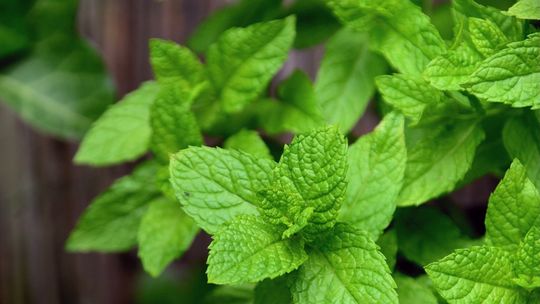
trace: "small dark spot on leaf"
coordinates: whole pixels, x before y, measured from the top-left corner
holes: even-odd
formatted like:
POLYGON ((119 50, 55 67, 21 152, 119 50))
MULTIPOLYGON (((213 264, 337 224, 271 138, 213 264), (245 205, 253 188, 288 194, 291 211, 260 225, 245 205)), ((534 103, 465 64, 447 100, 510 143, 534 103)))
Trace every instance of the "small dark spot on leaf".
POLYGON ((188 192, 184 192, 184 196, 189 197, 190 197, 191 194, 188 192))

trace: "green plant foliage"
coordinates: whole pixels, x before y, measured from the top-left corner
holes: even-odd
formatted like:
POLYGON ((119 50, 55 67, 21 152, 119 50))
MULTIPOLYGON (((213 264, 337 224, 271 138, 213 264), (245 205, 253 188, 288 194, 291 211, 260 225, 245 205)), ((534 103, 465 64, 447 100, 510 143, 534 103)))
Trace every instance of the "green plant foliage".
POLYGON ((521 0, 507 12, 471 0, 455 0, 443 6, 425 1, 391 0, 303 0, 291 1, 260 0, 235 2, 210 16, 191 37, 188 48, 169 41, 155 39, 150 42, 150 60, 156 80, 144 84, 94 122, 75 158, 76 162, 98 166, 150 158, 131 174, 121 179, 91 204, 67 242, 71 251, 122 251, 137 245, 144 269, 156 277, 189 247, 200 228, 212 237, 207 264, 207 281, 215 285, 205 300, 209 303, 303 304, 322 303, 536 303, 540 301, 540 115, 539 109, 540 40, 536 23, 531 21, 535 6, 521 0), (463 194, 447 195, 490 173, 503 178, 488 200, 485 231, 473 223, 478 216, 466 203, 454 204, 463 194), (322 44, 321 63, 314 80, 302 70, 281 69, 292 49, 322 44), (366 134, 363 122, 357 124, 371 100, 382 119, 366 134))

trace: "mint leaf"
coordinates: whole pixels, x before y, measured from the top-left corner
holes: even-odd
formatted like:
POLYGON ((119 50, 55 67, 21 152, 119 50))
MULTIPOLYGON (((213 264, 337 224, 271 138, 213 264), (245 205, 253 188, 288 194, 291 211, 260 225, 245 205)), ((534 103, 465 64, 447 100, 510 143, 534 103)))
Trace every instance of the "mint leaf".
POLYGON ((157 171, 157 166, 153 163, 143 163, 132 174, 118 180, 107 190, 95 199, 85 211, 67 241, 66 248, 70 251, 93 251, 112 252, 128 250, 136 244, 137 238, 137 232, 141 218, 147 209, 148 204, 160 196, 159 190, 152 182, 157 171))
POLYGON ((537 224, 528 231, 520 245, 516 254, 516 257, 513 261, 514 270, 517 277, 514 280, 515 283, 529 290, 531 290, 540 287, 540 267, 538 263, 540 259, 540 227, 537 224))
POLYGON ((263 100, 257 105, 259 109, 259 120, 265 130, 270 133, 279 133, 289 131, 296 133, 307 132, 325 125, 325 121, 321 113, 321 109, 316 97, 310 80, 306 74, 299 70, 296 70, 278 86, 278 95, 279 101, 267 100, 263 100))
POLYGON ((82 40, 64 36, 53 36, 37 44, 31 54, 23 60, 2 70, 0 74, 0 99, 21 116, 23 120, 39 130, 66 139, 76 139, 81 138, 91 125, 113 101, 113 88, 110 79, 107 75, 103 64, 97 53, 82 40))
POLYGON ((150 125, 150 108, 153 103, 158 91, 158 87, 156 83, 152 82, 146 82, 136 90, 127 95, 120 101, 116 104, 110 107, 99 119, 95 121, 92 127, 85 136, 74 159, 77 164, 88 164, 96 166, 101 166, 115 164, 136 159, 141 156, 147 151, 152 131, 150 125))
POLYGON ((535 0, 518 0, 513 6, 509 8, 507 13, 518 18, 523 19, 540 19, 540 3, 535 0))
POLYGON ((224 150, 219 148, 197 147, 191 147, 177 153, 171 158, 170 167, 171 182, 176 195, 184 207, 184 211, 193 218, 200 227, 210 234, 215 234, 221 225, 231 220, 238 215, 243 214, 258 215, 256 207, 258 200, 256 192, 268 186, 275 162, 265 159, 258 159, 249 154, 234 150, 224 150))
POLYGON ((234 149, 242 151, 250 154, 257 157, 272 160, 273 158, 270 153, 269 149, 256 131, 248 130, 242 130, 227 139, 224 144, 224 148, 229 149, 234 149))
POLYGON ((445 43, 436 29, 431 23, 428 16, 424 15, 419 7, 409 1, 395 0, 381 2, 372 0, 329 0, 329 4, 337 15, 345 24, 358 31, 364 31, 369 30, 370 36, 370 46, 382 53, 392 66, 402 73, 416 75, 420 75, 428 63, 437 56, 444 53, 446 49, 445 43))
POLYGON ((421 265, 425 265, 438 260, 449 254, 457 248, 468 247, 474 243, 463 234, 453 221, 446 215, 434 208, 424 207, 413 209, 403 209, 397 214, 395 222, 395 228, 397 232, 398 243, 400 252, 409 260, 421 265))
POLYGON ((461 84, 466 82, 484 57, 473 47, 467 43, 463 43, 454 49, 443 55, 437 57, 429 63, 423 73, 423 77, 433 86, 440 90, 462 90, 461 84))
POLYGON ((532 34, 525 40, 508 44, 506 48, 496 53, 481 63, 465 84, 468 90, 480 98, 486 99, 491 102, 499 102, 509 104, 515 107, 519 107, 532 106, 536 108, 540 107, 540 34, 532 34))
POLYGON ((350 146, 348 153, 348 161, 349 165, 348 176, 350 183, 345 193, 345 198, 340 213, 339 219, 369 232, 375 241, 390 222, 396 206, 396 200, 402 186, 406 163, 406 151, 404 129, 404 119, 402 115, 395 113, 388 113, 377 128, 371 133, 360 138, 357 142, 350 146))
POLYGON ((540 159, 540 120, 528 115, 524 117, 517 117, 509 120, 506 124, 503 130, 503 137, 504 145, 511 156, 519 159, 522 164, 527 168, 527 174, 529 178, 535 185, 537 189, 540 189, 540 162, 537 161, 540 159))
POLYGON ((215 44, 210 47, 207 56, 208 75, 211 83, 216 91, 225 112, 238 112, 246 105, 255 99, 264 89, 268 83, 284 62, 294 39, 295 31, 295 17, 290 17, 285 19, 255 24, 245 28, 236 28, 226 31, 215 44))
POLYGON ((344 28, 335 34, 326 45, 326 50, 317 75, 315 90, 325 118, 328 123, 339 125, 340 129, 345 132, 349 131, 363 114, 368 103, 374 92, 374 77, 385 72, 385 61, 377 55, 369 51, 368 46, 369 39, 366 35, 344 28))
POLYGON ((183 254, 191 244, 198 231, 196 224, 183 212, 180 204, 176 201, 165 198, 160 198, 150 202, 148 209, 142 219, 140 225, 138 232, 138 240, 139 250, 138 254, 142 261, 145 270, 153 276, 159 275, 169 263, 183 254))
POLYGON ((414 278, 399 274, 397 274, 394 276, 397 286, 397 291, 400 304, 438 304, 438 300, 429 287, 425 285, 420 281, 414 278))
POLYGON ((444 94, 419 77, 400 74, 384 75, 376 78, 376 83, 385 101, 409 118, 412 124, 417 124, 425 114, 430 114, 429 110, 440 106, 443 101, 446 101, 444 94))
POLYGON ((485 57, 488 57, 492 55, 498 50, 502 48, 509 40, 497 25, 487 19, 470 18, 468 19, 470 36, 472 43, 478 51, 480 53, 485 57))
POLYGON ((390 274, 383 255, 379 252, 377 246, 367 234, 348 225, 339 223, 333 229, 326 239, 318 244, 318 248, 312 248, 309 252, 309 258, 300 268, 296 274, 291 290, 294 302, 300 304, 307 303, 311 304, 316 303, 398 303, 397 295, 395 290, 396 286, 390 274))
POLYGON ((195 54, 194 54, 188 49, 179 45, 174 42, 160 39, 150 39, 150 59, 155 77, 159 82, 170 81, 180 82, 184 86, 191 88, 195 87, 203 81, 205 76, 204 68, 195 54))
POLYGON ((313 235, 330 228, 335 224, 337 215, 346 189, 347 183, 345 178, 347 170, 347 141, 336 128, 331 127, 313 131, 309 133, 297 135, 290 145, 286 146, 279 163, 274 173, 274 179, 277 183, 270 191, 289 193, 295 198, 292 203, 271 197, 262 202, 262 206, 265 214, 271 217, 277 213, 289 219, 291 224, 298 219, 310 220, 306 227, 306 233, 313 235), (312 208, 312 214, 298 214, 308 208, 312 208), (275 203, 276 207, 271 206, 275 203))
POLYGON ((194 96, 188 96, 187 90, 181 86, 181 82, 172 82, 159 82, 160 89, 155 102, 152 106, 150 120, 152 131, 151 148, 158 158, 168 162, 171 154, 176 152, 191 145, 198 146, 203 143, 202 135, 197 123, 195 115, 191 112, 190 106, 194 96))
POLYGON ((526 170, 518 160, 514 160, 510 168, 506 173, 504 177, 490 197, 485 221, 486 225, 486 234, 487 242, 494 246, 503 246, 511 249, 515 249, 533 225, 540 222, 540 194, 531 181, 527 177, 526 170))
POLYGON ((442 296, 451 303, 527 303, 527 292, 513 284, 513 271, 511 266, 512 256, 502 249, 495 247, 491 247, 483 246, 457 250, 452 254, 437 262, 431 264, 426 267, 427 273, 442 296))
POLYGON ((282 232, 278 226, 264 222, 260 217, 244 215, 240 215, 228 223, 214 235, 214 239, 209 248, 208 266, 207 273, 209 282, 217 284, 232 284, 257 282, 267 278, 274 278, 298 268, 307 258, 303 248, 303 242, 299 239, 281 239, 282 232))
POLYGON ((471 166, 475 154, 476 148, 484 138, 484 131, 475 123, 470 121, 435 125, 427 129, 411 129, 407 135, 408 158, 403 187, 398 198, 398 206, 418 205, 454 189, 455 185, 462 179, 471 166))
POLYGON ((467 18, 471 17, 488 20, 499 27, 506 37, 513 41, 521 40, 523 33, 523 24, 513 17, 505 15, 499 10, 495 8, 481 5, 472 0, 454 0, 452 3, 453 14, 455 25, 455 31, 457 37, 460 31, 467 27, 467 18))

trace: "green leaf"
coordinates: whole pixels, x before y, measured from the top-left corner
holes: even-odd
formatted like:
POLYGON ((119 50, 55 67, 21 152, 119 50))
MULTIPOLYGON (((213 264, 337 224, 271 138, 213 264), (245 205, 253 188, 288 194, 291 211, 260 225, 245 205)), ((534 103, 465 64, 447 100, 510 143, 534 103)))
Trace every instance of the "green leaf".
POLYGON ((288 304, 292 303, 292 300, 290 291, 286 281, 288 277, 281 277, 276 279, 272 280, 267 279, 257 284, 255 291, 255 297, 254 304, 288 304))
POLYGON ((403 275, 397 274, 394 276, 397 286, 397 291, 400 304, 438 304, 438 300, 429 287, 423 284, 419 280, 403 275))
POLYGON ((534 118, 529 116, 517 117, 509 120, 506 124, 503 130, 503 138, 504 144, 511 157, 519 159, 522 164, 527 168, 527 174, 529 178, 535 185, 537 189, 540 189, 540 162, 537 160, 540 159, 540 120, 534 118))
POLYGON ((244 129, 230 137, 226 140, 224 144, 224 148, 229 149, 233 149, 242 151, 250 154, 257 157, 266 159, 273 160, 273 157, 271 156, 269 148, 267 147, 265 143, 256 131, 244 129))
POLYGON ((260 217, 244 215, 240 215, 219 230, 209 248, 208 267, 207 271, 209 283, 224 284, 253 283, 267 278, 271 279, 292 271, 299 267, 307 258, 301 239, 281 239, 282 230, 278 226, 264 222, 260 217))
POLYGON ((245 28, 236 28, 225 31, 218 41, 210 47, 207 57, 208 75, 211 83, 215 89, 219 100, 225 112, 237 112, 260 95, 268 83, 285 61, 295 35, 295 20, 293 16, 284 19, 255 24, 245 28))
POLYGON ((176 201, 165 198, 160 198, 151 202, 148 209, 142 219, 140 225, 138 232, 138 240, 139 250, 138 254, 143 264, 145 270, 153 276, 158 276, 170 262, 179 257, 188 249, 197 233, 198 228, 191 218, 190 218, 183 212, 180 204, 176 201))
POLYGON ((532 106, 536 108, 540 107, 540 34, 532 34, 525 40, 508 44, 506 48, 496 53, 482 62, 464 85, 472 93, 478 97, 493 102, 499 102, 509 104, 515 107, 521 107, 532 106))
POLYGON ((400 252, 409 260, 421 265, 425 265, 436 261, 449 254, 457 248, 467 247, 473 243, 468 237, 464 236, 460 230, 450 218, 435 208, 427 207, 412 209, 405 209, 398 213, 395 224, 400 252))
POLYGON ((188 43, 189 47, 200 53, 207 51, 208 47, 217 40, 222 33, 228 29, 234 27, 240 27, 249 25, 253 23, 271 19, 277 15, 282 4, 280 0, 241 0, 236 4, 227 6, 215 11, 201 23, 196 28, 189 38, 188 43))
POLYGON ((531 290, 540 287, 540 266, 538 262, 540 259, 540 227, 536 224, 528 231, 520 245, 515 258, 513 261, 514 270, 517 276, 514 280, 515 283, 529 290, 531 290))
POLYGON ((494 246, 503 246, 513 250, 517 247, 526 234, 535 223, 540 223, 540 194, 532 182, 528 179, 526 170, 518 160, 514 160, 510 168, 506 173, 504 177, 490 197, 485 221, 487 242, 494 246))
POLYGON ((175 154, 171 159, 170 168, 171 182, 176 195, 184 207, 184 211, 193 218, 200 227, 210 234, 216 233, 221 225, 231 220, 238 215, 243 214, 255 215, 259 213, 256 207, 258 200, 256 192, 268 186, 275 163, 267 159, 258 159, 249 154, 234 150, 224 150, 219 148, 197 147, 191 147, 175 154))
POLYGON ((429 116, 430 110, 439 106, 445 99, 444 94, 430 85, 430 84, 418 77, 401 74, 396 74, 392 75, 384 75, 376 78, 376 83, 385 101, 404 114, 414 124, 418 123, 424 115, 429 116))
POLYGON ((488 57, 494 54, 498 50, 502 48, 509 40, 497 25, 487 19, 469 18, 468 22, 469 26, 470 38, 477 51, 482 54, 484 57, 488 57))
POLYGON ((27 58, 11 66, 0 74, 0 99, 21 116, 25 121, 43 132, 68 139, 78 139, 87 131, 91 124, 113 101, 113 89, 102 62, 94 50, 81 40, 55 36, 39 44, 27 58))
POLYGON ((204 80, 204 68, 195 54, 194 54, 188 49, 179 45, 174 42, 160 39, 150 39, 150 59, 155 76, 158 81, 174 81, 181 82, 188 87, 193 88, 204 80))
POLYGON ((377 244, 380 248, 381 254, 382 252, 385 257, 388 265, 391 272, 394 270, 396 263, 398 247, 397 239, 397 235, 395 229, 390 229, 380 236, 377 241, 377 244))
POLYGON ((80 218, 78 223, 67 241, 66 248, 70 251, 93 251, 112 252, 128 250, 136 244, 139 224, 150 202, 160 196, 159 190, 153 182, 158 167, 153 163, 143 163, 133 173, 116 181, 110 188, 95 199, 80 218))
POLYGON ((536 20, 540 19, 540 3, 535 0, 518 0, 513 6, 509 8, 507 14, 514 16, 521 19, 536 19, 536 20))
POLYGON ((475 48, 468 44, 464 43, 445 54, 437 57, 429 63, 423 73, 423 77, 434 87, 440 90, 462 90, 461 84, 466 82, 479 64, 483 58, 479 52, 475 48))
POLYGON ((473 161, 476 149, 484 137, 483 131, 476 123, 469 121, 463 121, 436 125, 422 129, 411 129, 407 135, 408 158, 403 187, 398 198, 398 206, 418 205, 437 197, 454 189, 455 185, 465 176, 473 161))
POLYGON ((368 103, 374 92, 374 77, 385 72, 386 65, 381 57, 369 51, 369 45, 367 35, 344 28, 335 34, 326 45, 326 50, 319 69, 315 86, 315 91, 322 108, 322 112, 328 123, 339 125, 342 131, 347 132, 351 129, 363 114, 368 103))
POLYGON ((513 284, 513 271, 511 265, 512 256, 502 249, 495 247, 487 247, 483 246, 457 250, 452 254, 437 262, 431 264, 426 267, 427 273, 442 296, 451 303, 527 303, 527 292, 513 284))
POLYGON ((150 122, 152 129, 151 147, 153 152, 161 159, 168 163, 171 154, 176 152, 191 145, 196 146, 202 145, 203 139, 200 129, 199 129, 195 115, 191 112, 190 107, 192 101, 194 97, 189 95, 188 91, 177 82, 159 82, 160 89, 155 102, 152 106, 150 116, 150 122))
POLYGON ((389 62, 393 66, 399 71, 406 74, 420 75, 428 63, 437 56, 444 53, 446 49, 445 43, 436 29, 431 23, 428 16, 424 15, 419 7, 409 1, 397 0, 380 1, 368 0, 329 0, 330 5, 336 14, 345 24, 358 31, 368 31, 370 35, 370 46, 382 53, 389 62))
POLYGON ((148 148, 152 131, 150 125, 150 108, 154 101, 158 91, 158 85, 153 82, 146 82, 136 90, 127 95, 120 101, 109 108, 99 119, 95 121, 92 127, 85 136, 78 151, 74 159, 75 163, 101 166, 115 164, 136 159, 144 154, 148 148))
POLYGON ((519 21, 515 18, 504 14, 499 10, 495 8, 481 5, 472 0, 453 0, 452 5, 455 27, 455 33, 458 37, 463 30, 463 29, 467 27, 468 18, 472 17, 480 19, 488 20, 499 27, 504 34, 504 35, 512 41, 522 40, 523 36, 523 23, 519 21))
POLYGON ((406 163, 406 151, 404 129, 404 119, 402 115, 395 113, 388 113, 377 128, 369 134, 362 137, 348 149, 348 161, 349 165, 348 176, 349 184, 345 194, 345 198, 340 213, 339 219, 368 232, 375 241, 390 222, 396 206, 396 200, 402 186, 406 163))
POLYGON ((397 295, 395 290, 396 286, 383 256, 367 233, 355 229, 348 225, 339 223, 323 242, 319 243, 317 248, 313 248, 309 253, 309 258, 300 268, 296 274, 291 290, 294 302, 298 304, 308 303, 312 304, 321 303, 398 303, 397 295))
POLYGON ((279 133, 289 131, 296 133, 307 132, 325 125, 325 121, 321 113, 321 109, 317 99, 310 80, 306 74, 299 70, 296 70, 278 86, 278 97, 280 101, 266 100, 260 101, 258 105, 259 109, 259 120, 265 130, 270 133, 279 133))
MULTIPOLYGON (((292 227, 299 221, 309 221, 305 229, 307 234, 313 236, 332 227, 335 223, 347 185, 346 179, 347 167, 347 141, 339 132, 337 128, 329 127, 304 134, 297 135, 290 145, 286 146, 280 161, 274 172, 274 183, 262 193, 265 199, 261 202, 262 213, 270 219, 279 220, 292 227)), ((304 227, 297 227, 293 229, 300 229, 304 227)))

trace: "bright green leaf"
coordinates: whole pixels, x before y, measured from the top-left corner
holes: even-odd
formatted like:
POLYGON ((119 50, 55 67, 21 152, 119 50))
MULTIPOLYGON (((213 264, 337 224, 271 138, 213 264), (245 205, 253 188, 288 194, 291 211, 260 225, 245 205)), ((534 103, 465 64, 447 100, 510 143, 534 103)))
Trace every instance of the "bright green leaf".
POLYGON ((299 267, 307 258, 301 239, 281 239, 282 232, 278 226, 264 222, 259 216, 240 215, 219 230, 209 248, 208 266, 207 273, 209 282, 217 284, 232 284, 257 282, 267 278, 271 279, 292 271, 299 267))
POLYGON ((110 188, 95 199, 80 218, 78 223, 67 241, 66 248, 70 251, 93 251, 112 252, 128 250, 136 244, 139 224, 150 202, 160 196, 159 190, 153 182, 158 167, 151 163, 145 163, 137 168, 133 173, 116 181, 110 188))
POLYGON ((366 34, 355 32, 349 29, 342 29, 334 35, 326 45, 326 51, 317 75, 315 90, 325 118, 328 123, 339 125, 342 131, 347 132, 351 129, 363 114, 368 103, 374 92, 374 77, 384 72, 386 68, 384 60, 368 50, 369 40, 366 34))
POLYGON ((515 160, 507 172, 504 177, 490 197, 485 221, 486 225, 486 234, 487 242, 494 246, 504 246, 510 249, 515 249, 526 234, 535 223, 540 223, 540 194, 532 182, 528 179, 526 170, 518 160, 515 160))
POLYGON ((396 200, 402 186, 406 163, 406 151, 404 129, 404 119, 402 115, 395 113, 391 113, 386 115, 377 128, 371 133, 360 138, 357 142, 350 146, 348 153, 348 161, 349 165, 348 176, 349 183, 345 196, 339 219, 355 226, 370 233, 375 241, 390 222, 396 206, 396 200))
POLYGON ((260 95, 268 83, 285 61, 295 35, 295 17, 289 17, 285 19, 255 24, 245 28, 236 28, 225 31, 218 41, 210 47, 207 57, 208 75, 211 83, 215 89, 225 112, 237 112, 260 95))
POLYGON ((535 289, 540 287, 540 263, 539 265, 540 257, 540 226, 536 225, 530 229, 521 243, 513 261, 514 270, 517 277, 514 280, 517 284, 529 290, 535 289))
POLYGON ((461 304, 476 303, 527 303, 527 292, 514 284, 512 281, 513 277, 513 271, 511 266, 512 256, 502 249, 495 247, 471 247, 471 248, 457 250, 452 254, 437 262, 431 264, 426 267, 427 273, 442 296, 451 303, 461 304))
POLYGON ((337 224, 326 240, 317 244, 318 248, 313 248, 309 253, 309 258, 300 268, 296 274, 291 290, 294 302, 298 304, 337 303, 347 304, 352 303, 358 304, 363 303, 398 303, 397 295, 395 290, 396 286, 391 276, 383 255, 379 251, 377 246, 371 239, 368 234, 344 224, 337 224))
POLYGON ((406 137, 408 150, 407 154, 408 158, 403 187, 398 198, 398 206, 418 205, 451 191, 460 180, 465 176, 473 161, 476 149, 484 137, 483 131, 476 123, 468 121, 435 125, 422 129, 410 130, 406 137))
POLYGON ((234 150, 224 150, 219 148, 197 147, 191 147, 175 154, 171 159, 170 168, 171 180, 175 193, 184 207, 184 211, 191 216, 200 227, 210 234, 216 233, 221 225, 231 220, 239 214, 259 214, 256 207, 258 200, 256 192, 268 186, 275 163, 267 159, 258 159, 249 154, 234 150))
POLYGON ((538 161, 540 158, 540 120, 528 116, 523 117, 517 117, 509 120, 506 124, 503 130, 503 138, 504 144, 511 157, 519 159, 522 164, 527 168, 527 174, 529 178, 536 186, 536 188, 540 190, 540 162, 538 161))
POLYGON ((90 164, 95 166, 99 166, 115 164, 136 159, 141 156, 147 151, 152 131, 150 125, 150 108, 154 101, 158 91, 158 85, 152 82, 147 82, 136 90, 127 95, 120 101, 116 104, 112 106, 95 122, 89 131, 85 136, 75 157, 74 162, 81 164, 90 164))
POLYGON ((536 19, 536 20, 540 19, 540 3, 536 0, 518 0, 513 6, 509 8, 507 13, 518 18, 523 19, 536 19))
POLYGON ((229 149, 234 149, 242 151, 253 155, 257 157, 264 158, 272 160, 273 159, 270 153, 269 149, 256 131, 244 129, 230 137, 226 140, 224 144, 224 148, 229 149))
POLYGON ((190 88, 193 88, 202 82, 205 76, 203 66, 195 54, 193 54, 190 50, 171 41, 156 39, 152 39, 150 42, 150 59, 155 77, 159 82, 166 81, 171 81, 180 82, 184 85, 190 88))
POLYGON ((481 63, 465 84, 468 90, 476 96, 487 100, 491 102, 499 102, 509 104, 515 107, 521 107, 532 106, 534 109, 540 107, 540 34, 531 34, 529 38, 523 41, 508 44, 506 48, 496 53, 481 63))
POLYGON ((159 82, 159 91, 155 102, 152 106, 150 116, 150 122, 152 129, 151 147, 153 152, 161 159, 167 163, 171 155, 181 149, 186 148, 191 145, 198 146, 203 143, 203 138, 194 114, 191 112, 190 107, 193 97, 188 95, 187 91, 177 82, 159 82))
POLYGON ((431 23, 428 16, 424 15, 419 7, 409 1, 397 0, 376 1, 372 0, 329 0, 329 4, 333 9, 335 14, 347 25, 358 31, 370 31, 370 46, 382 53, 389 62, 393 66, 399 71, 406 74, 420 75, 428 63, 435 57, 444 53, 446 49, 445 43, 436 29, 431 23))
POLYGON ((198 228, 191 218, 190 218, 183 212, 180 204, 176 201, 165 198, 161 198, 150 202, 149 207, 142 219, 140 225, 138 232, 138 240, 139 250, 138 254, 142 261, 145 270, 153 276, 159 275, 172 260, 179 257, 188 249, 197 233, 198 228))

